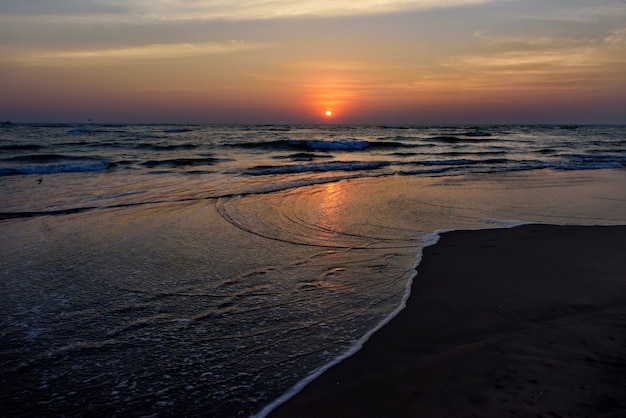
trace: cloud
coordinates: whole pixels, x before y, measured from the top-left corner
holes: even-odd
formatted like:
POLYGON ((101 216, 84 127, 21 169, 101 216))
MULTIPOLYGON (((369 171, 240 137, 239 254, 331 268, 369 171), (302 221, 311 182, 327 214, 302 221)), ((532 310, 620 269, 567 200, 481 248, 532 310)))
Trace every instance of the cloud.
POLYGON ((19 16, 66 15, 73 16, 107 14, 121 14, 128 13, 131 9, 128 7, 131 2, 101 0, 97 1, 73 0, 22 0, 18 1, 6 2, 8 4, 3 4, 2 15, 19 16))
POLYGON ((508 45, 508 49, 494 48, 460 56, 451 57, 441 65, 442 69, 463 79, 467 88, 476 90, 509 91, 520 90, 546 93, 552 91, 579 91, 607 86, 611 83, 622 79, 626 64, 625 54, 613 50, 615 45, 620 43, 624 32, 616 32, 602 41, 594 41, 575 43, 569 40, 565 41, 543 37, 509 40, 502 43, 508 45))
POLYGON ((363 0, 359 1, 347 0, 306 0, 302 1, 286 0, 242 0, 235 2, 228 0, 214 1, 209 5, 205 2, 181 0, 183 1, 161 1, 157 2, 163 10, 167 10, 184 18, 196 16, 206 19, 258 19, 309 16, 343 16, 388 13, 412 10, 473 5, 486 3, 494 0, 363 0))
POLYGON ((623 29, 616 30, 612 32, 605 38, 605 42, 610 45, 614 46, 619 45, 624 45, 626 42, 626 28, 621 28, 623 29))
POLYGON ((455 66, 462 62, 464 67, 476 68, 497 68, 508 71, 514 70, 519 73, 523 71, 538 72, 554 72, 558 69, 567 69, 585 67, 597 67, 601 65, 593 55, 593 50, 589 48, 578 48, 569 50, 562 50, 556 53, 553 51, 511 51, 492 56, 468 56, 455 61, 455 66))
POLYGON ((224 43, 187 43, 165 44, 153 44, 141 46, 105 49, 101 49, 26 51, 15 50, 11 51, 3 50, 3 54, 10 61, 27 66, 50 65, 59 65, 66 66, 72 64, 117 64, 130 62, 160 60, 174 60, 220 54, 226 54, 261 49, 269 47, 268 45, 251 44, 237 40, 232 40, 224 43))
POLYGON ((593 1, 585 0, 560 0, 548 2, 544 0, 531 0, 525 5, 526 11, 526 16, 538 20, 553 22, 594 23, 601 19, 623 19, 626 15, 626 8, 624 8, 624 2, 620 0, 597 0, 593 1))
POLYGON ((52 2, 48 0, 21 0, 6 7, 2 14, 25 19, 45 17, 58 22, 71 22, 75 23, 101 21, 119 22, 201 20, 259 20, 277 18, 312 17, 325 17, 367 15, 438 8, 451 8, 484 4, 503 0, 311 0, 215 0, 211 1, 197 0, 100 0, 87 3, 77 0, 56 0, 52 2))

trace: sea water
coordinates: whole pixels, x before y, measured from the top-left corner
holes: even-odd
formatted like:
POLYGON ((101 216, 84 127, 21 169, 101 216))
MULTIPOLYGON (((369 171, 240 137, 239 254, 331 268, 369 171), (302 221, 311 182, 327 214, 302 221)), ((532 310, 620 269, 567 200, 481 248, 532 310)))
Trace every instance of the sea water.
POLYGON ((224 417, 263 415, 327 367, 355 351, 376 330, 402 308, 416 274, 422 247, 434 243, 440 230, 494 228, 532 222, 560 224, 625 224, 626 216, 626 127, 614 126, 255 126, 189 125, 14 124, 0 127, 0 378, 4 411, 9 415, 205 416, 224 417))

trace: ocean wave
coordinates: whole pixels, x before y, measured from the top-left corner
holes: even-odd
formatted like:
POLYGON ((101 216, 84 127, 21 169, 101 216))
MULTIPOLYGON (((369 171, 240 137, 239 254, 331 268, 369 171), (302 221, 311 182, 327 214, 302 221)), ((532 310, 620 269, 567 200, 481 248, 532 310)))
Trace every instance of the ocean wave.
POLYGON ((111 133, 115 132, 119 133, 124 131, 112 131, 114 130, 92 127, 75 127, 77 128, 73 128, 68 131, 69 134, 88 134, 88 135, 104 133, 111 133))
POLYGON ((289 150, 306 150, 329 151, 362 151, 370 149, 395 148, 407 148, 428 146, 429 145, 417 143, 411 144, 395 141, 386 141, 346 140, 342 141, 322 140, 296 140, 286 139, 284 140, 278 140, 254 142, 247 142, 227 143, 223 145, 232 147, 254 149, 264 149, 272 151, 289 150))
POLYGON ((370 146, 370 142, 366 141, 335 141, 313 140, 306 141, 288 141, 297 145, 303 142, 305 143, 306 147, 310 149, 325 150, 362 150, 370 146))
POLYGON ((317 159, 323 159, 329 157, 326 155, 312 153, 304 152, 299 153, 291 154, 283 156, 276 156, 272 158, 277 159, 290 159, 294 161, 311 161, 317 159))
POLYGON ((566 170, 589 170, 598 169, 621 168, 625 167, 626 163, 626 159, 624 156, 608 155, 587 155, 580 154, 576 155, 572 155, 571 160, 564 163, 558 164, 555 168, 566 170))
POLYGON ((166 129, 162 132, 167 133, 180 133, 191 132, 194 130, 187 128, 173 128, 169 129, 166 129))
POLYGON ((453 151, 437 153, 431 153, 431 155, 452 156, 460 156, 467 155, 476 156, 499 155, 505 155, 507 152, 503 150, 491 150, 489 151, 453 151))
POLYGON ((463 134, 462 133, 463 137, 459 136, 435 136, 426 139, 432 141, 451 143, 468 142, 485 141, 492 140, 491 134, 487 135, 473 135, 463 134))
POLYGON ((440 160, 435 160, 421 161, 420 164, 429 166, 446 165, 451 165, 458 166, 480 164, 503 164, 508 162, 509 160, 502 158, 498 158, 496 159, 477 160, 471 159, 462 159, 440 160))
POLYGON ((169 151, 186 150, 190 150, 198 148, 198 145, 189 143, 184 144, 172 144, 168 145, 152 144, 140 144, 134 147, 137 149, 142 150, 142 149, 156 151, 169 151))
POLYGON ((351 171, 358 170, 374 170, 390 164, 386 162, 369 162, 347 161, 337 161, 335 162, 322 162, 297 165, 277 166, 260 166, 249 168, 246 172, 247 174, 256 176, 280 174, 289 174, 309 172, 351 171))
POLYGON ((223 145, 225 146, 238 148, 251 149, 286 150, 299 149, 306 149, 306 146, 301 144, 292 143, 288 140, 273 140, 269 141, 249 142, 224 143, 223 145))
POLYGON ((87 133, 90 131, 86 128, 74 128, 70 130, 69 129, 68 133, 75 134, 83 133, 87 133))
POLYGON ((211 165, 222 160, 212 157, 204 157, 200 158, 180 158, 176 159, 154 160, 149 160, 140 164, 148 168, 161 167, 163 166, 168 167, 179 167, 188 166, 207 165, 211 165))
POLYGON ((352 150, 363 150, 367 148, 371 145, 369 141, 359 141, 357 140, 343 141, 309 140, 294 140, 286 139, 284 140, 278 140, 255 142, 248 142, 229 144, 225 144, 225 145, 234 147, 275 150, 292 150, 296 149, 303 150, 320 150, 324 151, 331 150, 343 150, 347 151, 352 150))
POLYGON ((492 133, 484 131, 478 131, 469 131, 464 133, 463 136, 470 137, 488 137, 492 136, 492 133))
POLYGON ((0 146, 0 151, 35 151, 45 147, 44 146, 35 144, 15 144, 11 145, 6 145, 0 146))
POLYGON ((39 174, 49 174, 69 172, 80 172, 103 171, 109 169, 113 164, 97 158, 89 157, 79 157, 54 154, 36 154, 32 155, 21 156, 5 159, 0 162, 0 175, 39 174))
POLYGON ((384 129, 392 129, 405 130, 409 129, 409 127, 402 125, 385 125, 381 127, 384 129))

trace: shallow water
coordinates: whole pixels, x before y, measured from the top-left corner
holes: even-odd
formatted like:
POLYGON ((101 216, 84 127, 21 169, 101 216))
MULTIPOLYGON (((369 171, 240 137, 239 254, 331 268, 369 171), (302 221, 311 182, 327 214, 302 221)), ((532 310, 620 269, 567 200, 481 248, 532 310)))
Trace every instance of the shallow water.
MULTIPOLYGON (((121 142, 106 158, 116 164, 106 170, 47 173, 54 158, 40 158, 34 174, 10 174, 1 178, 4 220, 0 224, 1 384, 8 414, 57 415, 247 416, 258 412, 303 379, 358 346, 365 336, 401 307, 419 259, 420 248, 434 240, 436 230, 504 227, 521 222, 543 222, 559 224, 624 224, 626 220, 626 172, 621 168, 576 170, 546 169, 500 171, 497 162, 477 173, 476 165, 456 161, 457 173, 389 173, 407 164, 392 162, 375 169, 361 163, 382 158, 380 153, 340 149, 324 155, 323 159, 359 161, 351 170, 282 170, 281 155, 294 153, 289 142, 274 143, 273 136, 293 135, 293 130, 223 128, 182 128, 118 127, 114 133, 71 132, 82 137, 70 152, 75 157, 96 147, 101 155, 104 141, 121 142), (209 145, 216 160, 199 170, 189 159, 203 158, 209 145), (237 146, 201 143, 205 132, 237 146), (259 130, 270 136, 259 142, 259 130)), ((337 140, 374 142, 373 136, 384 128, 343 129, 328 134, 332 145, 337 140)), ((301 127, 290 141, 319 140, 323 131, 301 127)), ((5 141, 33 143, 38 134, 26 128, 22 137, 5 141)), ((58 147, 69 138, 61 135, 48 147, 58 147)), ((293 159, 287 164, 296 168, 311 162, 293 159)), ((618 145, 611 152, 614 160, 624 153, 618 145)), ((33 154, 32 146, 14 152, 33 154)), ((450 138, 442 146, 459 145, 450 138)), ((69 128, 54 126, 54 132, 69 128)))

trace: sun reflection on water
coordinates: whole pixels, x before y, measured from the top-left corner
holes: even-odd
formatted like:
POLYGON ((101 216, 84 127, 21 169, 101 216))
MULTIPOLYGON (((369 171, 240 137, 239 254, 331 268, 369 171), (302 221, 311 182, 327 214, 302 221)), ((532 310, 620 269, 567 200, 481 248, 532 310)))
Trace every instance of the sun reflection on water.
POLYGON ((317 207, 317 217, 312 221, 316 228, 323 232, 337 235, 341 233, 341 216, 342 218, 341 208, 344 201, 343 198, 343 193, 344 185, 341 183, 329 183, 324 186, 321 193, 322 198, 317 207))

